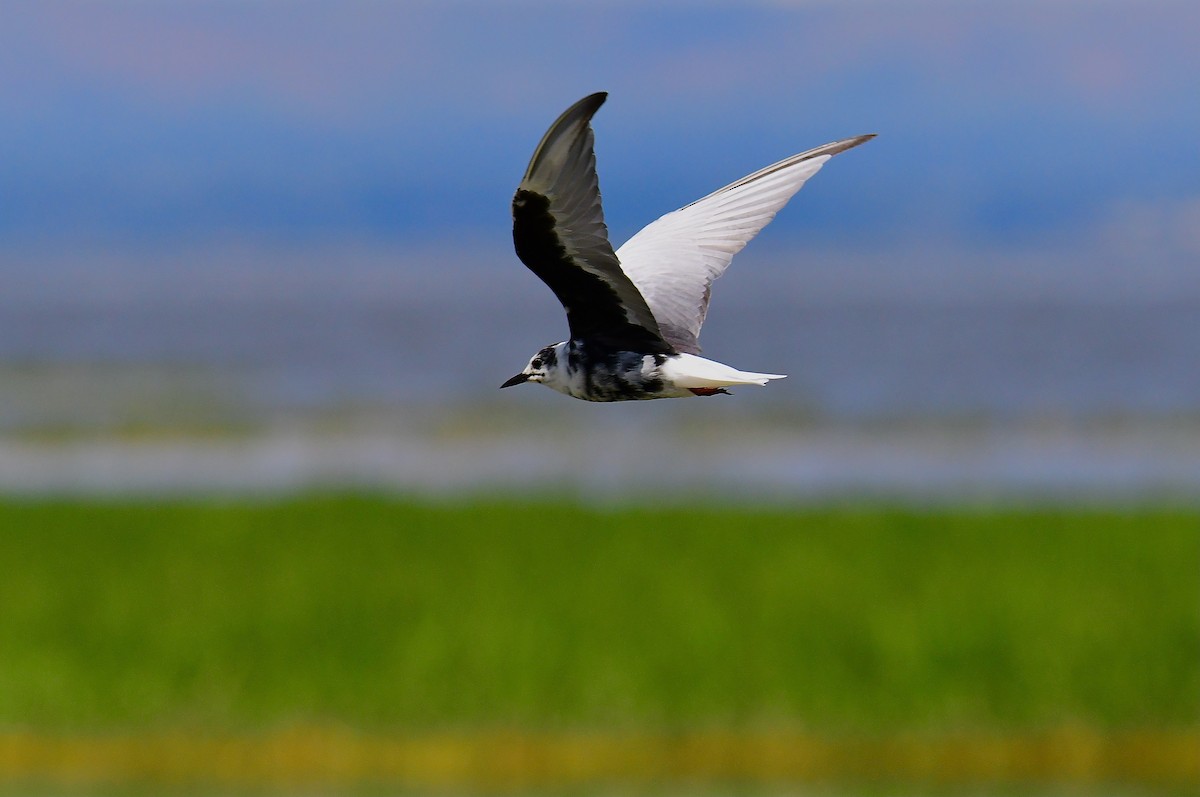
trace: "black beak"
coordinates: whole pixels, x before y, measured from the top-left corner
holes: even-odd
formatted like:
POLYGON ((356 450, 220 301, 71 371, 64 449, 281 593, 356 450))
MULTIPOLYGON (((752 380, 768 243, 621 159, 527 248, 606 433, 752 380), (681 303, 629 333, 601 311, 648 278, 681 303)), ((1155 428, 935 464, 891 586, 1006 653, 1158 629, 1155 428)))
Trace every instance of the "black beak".
POLYGON ((521 384, 529 380, 529 375, 522 373, 511 378, 500 386, 501 389, 521 384))

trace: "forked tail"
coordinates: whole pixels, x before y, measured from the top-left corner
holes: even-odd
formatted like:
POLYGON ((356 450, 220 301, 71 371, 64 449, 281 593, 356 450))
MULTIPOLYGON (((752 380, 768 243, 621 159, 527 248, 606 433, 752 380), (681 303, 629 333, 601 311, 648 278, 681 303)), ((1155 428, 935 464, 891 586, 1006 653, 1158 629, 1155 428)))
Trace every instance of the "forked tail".
POLYGON ((678 387, 687 389, 700 388, 716 388, 740 385, 765 385, 769 380, 786 378, 786 375, 749 372, 740 371, 724 364, 691 354, 679 354, 668 361, 663 367, 664 374, 678 387))

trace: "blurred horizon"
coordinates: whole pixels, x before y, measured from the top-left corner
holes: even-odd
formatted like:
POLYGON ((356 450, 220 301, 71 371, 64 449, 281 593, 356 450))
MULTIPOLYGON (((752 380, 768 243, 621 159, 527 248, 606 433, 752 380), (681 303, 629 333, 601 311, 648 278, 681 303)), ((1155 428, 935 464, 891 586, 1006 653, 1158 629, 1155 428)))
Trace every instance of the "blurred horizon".
POLYGON ((11 110, 0 125, 0 142, 19 155, 0 174, 6 208, 0 221, 7 243, 97 239, 126 243, 251 238, 434 241, 493 234, 508 225, 508 199, 534 143, 557 113, 586 92, 608 90, 610 101, 596 118, 598 161, 615 241, 659 215, 779 158, 836 138, 873 131, 880 138, 829 166, 838 176, 824 177, 770 235, 777 241, 888 243, 935 239, 993 245, 1158 233, 1188 254, 1200 253, 1196 219, 1200 208, 1193 140, 1200 112, 1191 79, 1200 63, 1189 36, 1200 16, 1192 3, 1155 1, 1135 3, 787 3, 711 4, 688 9, 664 4, 524 4, 539 15, 543 38, 522 51, 526 21, 494 4, 271 3, 101 3, 11 4, 3 38, 0 95, 11 110), (479 25, 458 25, 465 12, 479 25))
POLYGON ((946 2, 565 4, 104 3, 8 4, 0 42, 0 145, 17 156, 0 168, 0 488, 18 490, 153 486, 159 465, 138 465, 138 446, 158 440, 170 460, 197 461, 212 436, 249 445, 284 431, 299 453, 274 465, 182 470, 175 489, 221 485, 381 484, 402 489, 493 488, 518 471, 527 490, 554 476, 620 491, 663 475, 636 453, 581 464, 574 451, 600 448, 616 431, 658 444, 693 475, 665 477, 675 490, 743 482, 744 462, 777 462, 760 480, 768 494, 807 496, 880 489, 887 495, 1190 495, 1200 486, 1200 368, 1195 368, 1200 296, 1200 97, 1194 90, 1200 8, 1186 3, 946 2), (830 162, 745 252, 717 286, 703 341, 709 356, 746 368, 790 373, 790 380, 716 401, 602 409, 537 390, 495 391, 536 348, 565 336, 561 307, 511 252, 509 198, 537 138, 567 104, 596 89, 611 92, 595 123, 600 180, 614 244, 664 213, 783 156, 844 136, 874 131, 877 139, 830 162), (435 461, 447 442, 429 429, 473 429, 475 443, 434 476, 397 462, 435 461), (493 453, 482 477, 469 467, 490 446, 521 451, 535 426, 555 430, 514 463, 493 453), (695 456, 695 426, 725 429, 720 456, 695 456), (322 458, 342 444, 352 465, 322 458))

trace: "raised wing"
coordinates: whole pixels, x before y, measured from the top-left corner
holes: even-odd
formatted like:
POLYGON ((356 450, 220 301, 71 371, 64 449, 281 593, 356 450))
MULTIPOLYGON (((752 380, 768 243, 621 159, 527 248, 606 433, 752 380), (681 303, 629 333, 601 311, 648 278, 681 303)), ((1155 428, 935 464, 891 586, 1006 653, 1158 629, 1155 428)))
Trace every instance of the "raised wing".
POLYGON ((699 354, 698 336, 708 309, 712 282, 727 269, 733 257, 764 227, 813 174, 834 155, 875 137, 867 135, 834 142, 790 157, 743 178, 646 226, 615 252, 623 270, 632 279, 653 312, 664 338, 679 351, 699 354))
POLYGON ((566 309, 571 338, 586 339, 617 349, 669 354, 674 351, 661 335, 658 324, 637 287, 623 271, 608 239, 598 187, 590 119, 606 99, 606 93, 596 93, 579 101, 560 116, 540 142, 513 199, 513 235, 516 252, 525 265, 549 286, 566 309))

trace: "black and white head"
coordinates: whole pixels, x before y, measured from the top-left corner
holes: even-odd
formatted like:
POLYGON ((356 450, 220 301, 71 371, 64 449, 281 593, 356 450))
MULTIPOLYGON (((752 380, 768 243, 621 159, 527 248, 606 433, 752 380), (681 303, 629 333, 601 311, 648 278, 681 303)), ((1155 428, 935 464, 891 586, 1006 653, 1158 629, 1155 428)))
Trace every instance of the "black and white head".
POLYGON ((558 370, 559 360, 559 351, 567 344, 563 342, 541 348, 530 360, 522 372, 511 378, 501 385, 501 389, 528 382, 543 383, 554 382, 558 370))

